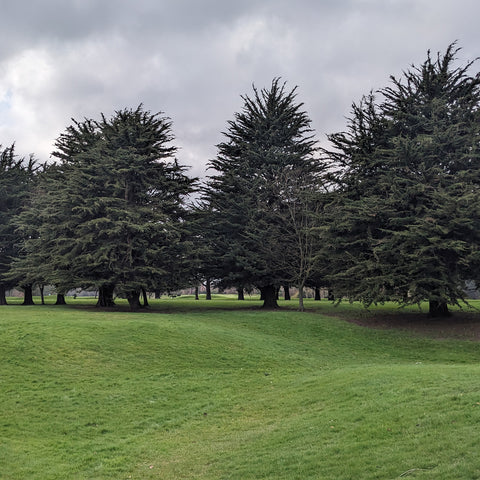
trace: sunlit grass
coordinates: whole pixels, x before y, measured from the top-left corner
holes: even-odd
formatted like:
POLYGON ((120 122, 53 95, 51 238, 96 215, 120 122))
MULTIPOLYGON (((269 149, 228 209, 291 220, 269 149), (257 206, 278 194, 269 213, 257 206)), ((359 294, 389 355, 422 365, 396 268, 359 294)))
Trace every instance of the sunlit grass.
MULTIPOLYGON (((307 302, 309 313, 295 312, 295 301, 282 303, 281 311, 261 311, 258 298, 237 302, 234 297, 216 297, 212 302, 183 297, 154 301, 148 312, 100 311, 91 306, 94 299, 67 299, 69 306, 0 307, 0 406, 0 478, 11 480, 40 479, 378 479, 410 478, 458 480, 480 478, 477 432, 480 418, 480 346, 475 342, 427 339, 408 332, 367 329, 329 315, 367 315, 362 306, 343 304, 335 308, 328 302, 307 302)), ((378 307, 392 314, 395 306, 378 307)))

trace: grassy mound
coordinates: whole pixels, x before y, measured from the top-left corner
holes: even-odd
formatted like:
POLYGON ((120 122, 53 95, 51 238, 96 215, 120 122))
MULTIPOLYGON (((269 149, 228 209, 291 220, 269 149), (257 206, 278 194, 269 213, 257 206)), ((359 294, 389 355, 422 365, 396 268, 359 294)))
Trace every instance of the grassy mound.
MULTIPOLYGON (((251 308, 259 303, 218 300, 209 303, 175 299, 162 300, 146 313, 99 311, 91 307, 15 306, 0 307, 0 356, 2 369, 0 379, 0 477, 11 480, 82 479, 377 479, 412 478, 452 480, 480 478, 478 451, 480 344, 468 341, 438 340, 405 331, 370 329, 331 316, 326 303, 305 314, 286 309, 270 312, 251 308)), ((352 307, 346 306, 335 314, 354 315, 352 307)))

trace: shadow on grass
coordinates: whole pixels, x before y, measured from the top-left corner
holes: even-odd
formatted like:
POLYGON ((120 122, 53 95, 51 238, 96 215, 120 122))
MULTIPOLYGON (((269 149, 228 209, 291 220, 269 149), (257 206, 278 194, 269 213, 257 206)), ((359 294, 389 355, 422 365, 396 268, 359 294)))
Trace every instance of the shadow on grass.
MULTIPOLYGON (((388 329, 402 330, 437 339, 455 339, 480 341, 480 300, 474 300, 462 308, 451 307, 452 316, 448 317, 433 318, 428 316, 428 305, 400 307, 394 303, 372 306, 365 308, 362 304, 345 302, 338 304, 327 300, 317 301, 305 299, 305 314, 329 316, 364 327, 383 330, 388 329)), ((55 300, 53 296, 46 299, 46 306, 57 309, 70 309, 97 312, 123 313, 132 315, 141 314, 206 314, 217 311, 248 312, 256 311, 271 312, 298 312, 298 303, 295 298, 289 301, 279 300, 279 309, 271 310, 262 308, 263 302, 258 297, 252 296, 239 301, 235 295, 214 295, 212 300, 201 299, 196 301, 194 296, 164 297, 160 299, 149 299, 149 306, 132 312, 126 300, 116 298, 114 307, 97 307, 95 297, 67 298, 67 305, 54 305, 55 300)), ((21 306, 22 298, 9 299, 9 305, 21 306)), ((34 298, 36 305, 23 307, 28 308, 41 307, 39 299, 34 298)))

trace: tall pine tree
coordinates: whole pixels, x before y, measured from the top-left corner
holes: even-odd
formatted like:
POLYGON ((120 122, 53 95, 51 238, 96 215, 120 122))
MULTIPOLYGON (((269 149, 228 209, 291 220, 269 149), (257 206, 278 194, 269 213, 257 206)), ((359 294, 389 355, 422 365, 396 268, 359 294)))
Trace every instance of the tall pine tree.
POLYGON ((332 242, 337 250, 334 280, 338 291, 367 303, 391 298, 405 304, 429 301, 431 315, 448 315, 448 304, 455 304, 462 298, 465 280, 478 279, 480 228, 480 202, 479 198, 480 168, 480 150, 478 140, 480 136, 480 76, 468 74, 472 62, 460 68, 454 65, 458 49, 452 43, 443 55, 432 58, 429 52, 424 63, 405 72, 402 78, 391 77, 392 85, 380 91, 383 102, 377 106, 372 98, 355 109, 349 132, 329 137, 337 150, 329 155, 344 168, 338 176, 339 187, 332 230, 332 242), (342 272, 342 258, 346 261, 342 272))
MULTIPOLYGON (((269 89, 258 90, 254 87, 252 97, 243 96, 244 105, 242 111, 235 114, 235 119, 229 122, 225 134, 226 140, 218 145, 218 156, 209 163, 215 173, 209 177, 205 194, 205 199, 211 211, 212 219, 210 223, 214 242, 212 248, 216 255, 221 277, 224 283, 239 288, 252 284, 261 290, 265 308, 276 308, 277 287, 289 281, 289 274, 278 259, 285 255, 294 255, 281 233, 283 227, 278 214, 279 209, 284 208, 281 201, 281 179, 288 171, 300 171, 307 175, 316 173, 319 167, 313 156, 315 146, 309 118, 296 98, 296 87, 289 92, 279 79, 274 79, 269 89)), ((285 209, 285 218, 289 215, 285 209)))
POLYGON ((32 282, 23 275, 11 275, 12 264, 15 258, 22 254, 22 250, 24 238, 17 228, 16 220, 25 207, 31 191, 37 167, 36 162, 31 155, 28 161, 15 155, 15 149, 13 145, 3 149, 0 145, 0 305, 6 305, 6 289, 20 285, 24 288, 26 293, 25 297, 26 303, 33 303, 31 296, 32 282))
POLYGON ((193 181, 184 174, 185 168, 179 165, 174 156, 176 148, 169 143, 173 140, 170 120, 160 114, 150 114, 140 106, 134 110, 127 109, 118 111, 109 119, 103 116, 100 121, 87 120, 70 126, 58 139, 54 155, 61 160, 47 179, 48 191, 42 225, 42 229, 53 233, 55 241, 52 278, 61 285, 96 286, 100 291, 99 305, 106 306, 113 304, 113 291, 127 298, 132 308, 138 308, 141 289, 155 289, 166 282, 176 265, 174 259, 183 260, 180 252, 184 226, 184 200, 192 190, 193 181))

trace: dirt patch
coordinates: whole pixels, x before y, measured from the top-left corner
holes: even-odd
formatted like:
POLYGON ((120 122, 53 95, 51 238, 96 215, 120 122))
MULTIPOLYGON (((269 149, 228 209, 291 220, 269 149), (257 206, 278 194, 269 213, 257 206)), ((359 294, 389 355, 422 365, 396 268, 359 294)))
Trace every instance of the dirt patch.
POLYGON ((425 314, 410 314, 398 315, 379 314, 361 318, 351 318, 341 317, 348 321, 364 327, 378 329, 395 329, 413 332, 416 334, 438 339, 448 339, 467 340, 480 342, 480 313, 456 312, 449 317, 443 318, 432 318, 425 314))

